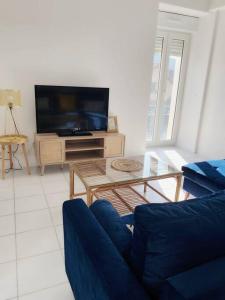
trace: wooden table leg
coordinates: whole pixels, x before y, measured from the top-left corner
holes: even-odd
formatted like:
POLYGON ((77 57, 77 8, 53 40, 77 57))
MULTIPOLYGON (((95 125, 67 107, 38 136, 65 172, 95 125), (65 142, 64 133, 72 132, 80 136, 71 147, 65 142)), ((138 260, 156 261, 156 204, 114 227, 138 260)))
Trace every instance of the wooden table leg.
POLYGON ((10 169, 13 169, 13 165, 12 152, 12 145, 8 145, 9 151, 10 167, 10 169))
POLYGON ((87 192, 87 205, 90 206, 91 205, 93 200, 93 196, 91 190, 88 189, 87 192))
POLYGON ((74 170, 71 169, 70 172, 70 199, 72 200, 74 196, 74 192, 75 194, 74 189, 74 170))
POLYGON ((144 182, 144 193, 146 193, 147 189, 147 184, 148 183, 144 182))
POLYGON ((177 183, 176 188, 175 198, 175 202, 178 202, 179 200, 180 193, 182 180, 182 175, 178 175, 176 178, 177 183))
POLYGON ((90 200, 91 204, 93 203, 94 195, 92 191, 91 192, 90 200))
POLYGON ((43 165, 41 165, 41 176, 44 176, 45 168, 45 166, 43 165))
POLYGON ((190 196, 190 193, 189 192, 185 192, 185 196, 184 200, 188 200, 190 196))
POLYGON ((25 144, 22 144, 22 147, 25 160, 27 171, 30 176, 31 174, 31 173, 28 160, 26 148, 25 144))
POLYGON ((2 145, 2 179, 5 179, 5 145, 2 145))

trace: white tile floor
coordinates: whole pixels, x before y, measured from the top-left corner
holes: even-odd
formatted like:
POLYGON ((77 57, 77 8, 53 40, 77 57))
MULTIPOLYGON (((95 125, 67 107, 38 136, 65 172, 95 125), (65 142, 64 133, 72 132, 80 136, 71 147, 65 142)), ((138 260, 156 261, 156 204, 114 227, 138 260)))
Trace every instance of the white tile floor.
MULTIPOLYGON (((40 177, 38 169, 33 169, 30 177, 23 171, 16 171, 7 175, 7 177, 4 181, 0 179, 0 300, 70 300, 74 299, 68 283, 64 269, 63 252, 62 203, 68 198, 69 192, 69 179, 67 167, 63 170, 57 167, 50 167, 46 169, 45 177, 40 177)), ((199 160, 200 158, 174 148, 154 149, 150 151, 152 155, 159 157, 170 162, 179 168, 187 162, 199 160)), ((165 180, 154 184, 169 197, 174 197, 175 183, 173 180, 165 180)), ((147 191, 147 197, 153 202, 160 202, 163 200, 153 192, 147 191)), ((77 180, 76 186, 80 191, 84 189, 81 183, 77 180)), ((181 193, 181 200, 183 197, 183 193, 181 193)))

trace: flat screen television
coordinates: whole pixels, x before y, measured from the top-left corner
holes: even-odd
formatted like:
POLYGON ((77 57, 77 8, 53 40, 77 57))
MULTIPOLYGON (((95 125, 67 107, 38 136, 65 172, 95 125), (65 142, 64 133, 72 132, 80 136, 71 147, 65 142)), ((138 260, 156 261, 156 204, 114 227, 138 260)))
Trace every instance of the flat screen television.
POLYGON ((69 133, 67 134, 78 132, 103 131, 107 130, 108 120, 109 88, 72 87, 60 86, 53 86, 35 85, 36 113, 37 133, 69 133))

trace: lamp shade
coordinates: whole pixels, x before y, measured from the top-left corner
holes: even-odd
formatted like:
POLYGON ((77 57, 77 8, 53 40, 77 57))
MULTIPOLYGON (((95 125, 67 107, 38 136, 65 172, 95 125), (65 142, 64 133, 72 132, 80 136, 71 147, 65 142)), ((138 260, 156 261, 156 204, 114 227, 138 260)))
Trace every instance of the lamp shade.
POLYGON ((10 106, 8 105, 15 106, 21 106, 21 94, 19 90, 14 90, 6 89, 4 90, 0 90, 0 106, 10 106))

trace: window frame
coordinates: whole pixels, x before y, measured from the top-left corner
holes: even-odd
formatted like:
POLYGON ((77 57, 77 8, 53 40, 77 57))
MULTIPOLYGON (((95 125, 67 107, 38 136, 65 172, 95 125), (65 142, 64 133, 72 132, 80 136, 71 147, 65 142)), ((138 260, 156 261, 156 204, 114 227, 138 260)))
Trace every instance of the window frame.
POLYGON ((146 142, 147 146, 170 146, 175 145, 177 139, 181 114, 182 101, 184 93, 185 81, 187 70, 189 54, 191 38, 191 34, 166 30, 158 30, 157 33, 156 38, 163 38, 163 43, 161 65, 159 86, 157 103, 156 112, 154 123, 154 127, 153 140, 149 140, 146 136, 146 142), (164 93, 166 89, 166 84, 168 71, 169 61, 169 53, 170 55, 169 46, 172 39, 184 40, 184 47, 183 52, 181 69, 179 78, 179 84, 177 96, 175 118, 174 116, 173 133, 171 140, 160 141, 160 113, 162 106, 164 93))

